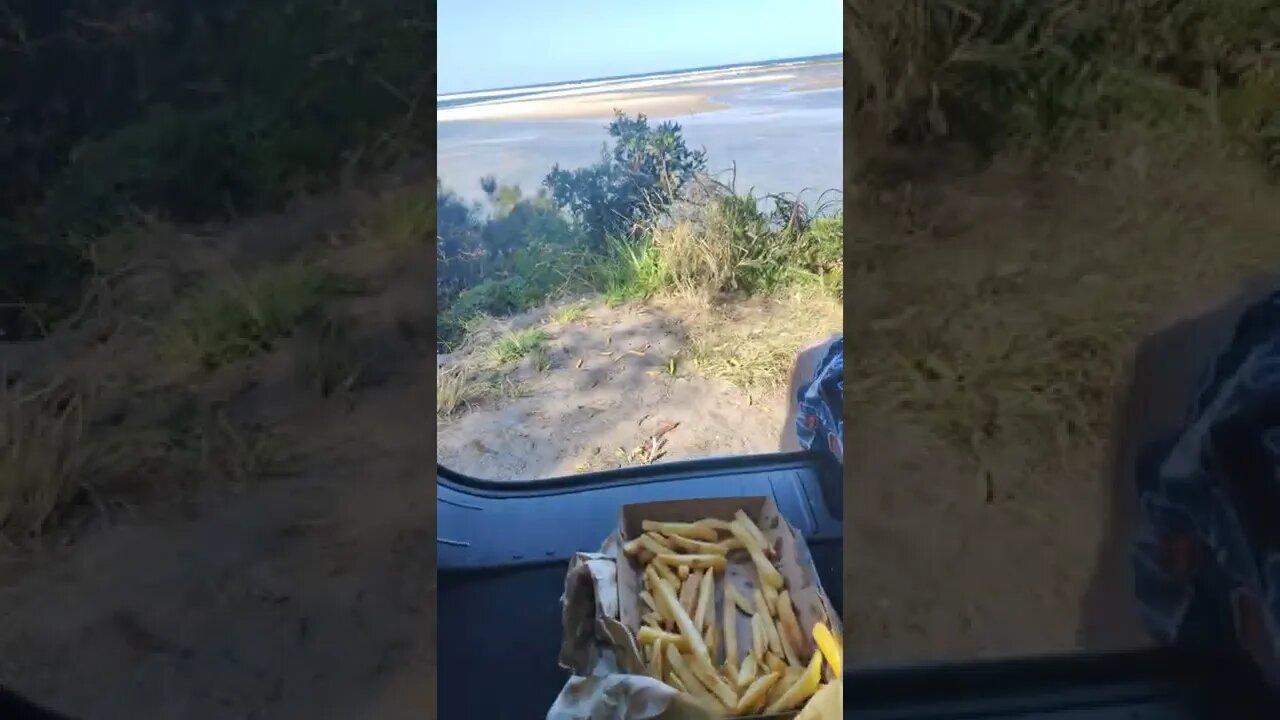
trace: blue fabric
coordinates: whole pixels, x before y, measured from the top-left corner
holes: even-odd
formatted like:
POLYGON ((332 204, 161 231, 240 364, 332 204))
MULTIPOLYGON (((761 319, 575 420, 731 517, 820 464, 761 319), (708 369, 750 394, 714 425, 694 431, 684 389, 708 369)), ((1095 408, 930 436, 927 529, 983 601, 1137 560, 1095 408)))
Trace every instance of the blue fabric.
POLYGON ((1210 366, 1180 432, 1147 448, 1138 463, 1137 481, 1141 523, 1132 550, 1136 592, 1148 633, 1159 643, 1219 651, 1247 653, 1273 685, 1280 686, 1280 502, 1280 295, 1280 291, 1244 312, 1228 347, 1210 366))
POLYGON ((843 383, 844 377, 843 358, 843 336, 832 342, 811 379, 801 385, 797 392, 797 399, 799 408, 796 424, 800 445, 804 449, 830 453, 837 461, 842 463, 843 453, 843 383))

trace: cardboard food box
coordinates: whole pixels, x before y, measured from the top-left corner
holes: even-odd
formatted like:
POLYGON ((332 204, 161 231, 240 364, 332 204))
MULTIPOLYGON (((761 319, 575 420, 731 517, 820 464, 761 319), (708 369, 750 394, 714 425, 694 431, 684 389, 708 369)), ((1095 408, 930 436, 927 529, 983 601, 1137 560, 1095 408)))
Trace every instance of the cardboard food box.
MULTIPOLYGON (((609 718, 619 720, 699 720, 713 716, 673 688, 647 675, 645 657, 636 638, 647 608, 642 598, 644 564, 623 552, 623 545, 643 534, 642 523, 647 520, 665 522, 695 522, 709 517, 731 522, 741 509, 758 527, 775 554, 773 564, 782 575, 806 642, 799 659, 806 661, 816 652, 810 631, 817 622, 826 624, 836 638, 842 637, 839 618, 822 587, 804 539, 783 518, 771 497, 756 496, 667 501, 622 506, 618 530, 606 540, 599 553, 579 553, 570 564, 563 601, 563 634, 560 664, 575 673, 547 718, 609 718)), ((723 574, 717 573, 715 604, 717 624, 722 629, 726 604, 722 583, 732 583, 749 600, 757 592, 757 570, 745 552, 732 552, 723 574)), ((751 618, 731 607, 731 616, 735 618, 740 660, 753 643, 751 618)), ((799 709, 780 714, 741 717, 791 718, 799 709)), ((716 650, 723 662, 723 629, 716 650)))

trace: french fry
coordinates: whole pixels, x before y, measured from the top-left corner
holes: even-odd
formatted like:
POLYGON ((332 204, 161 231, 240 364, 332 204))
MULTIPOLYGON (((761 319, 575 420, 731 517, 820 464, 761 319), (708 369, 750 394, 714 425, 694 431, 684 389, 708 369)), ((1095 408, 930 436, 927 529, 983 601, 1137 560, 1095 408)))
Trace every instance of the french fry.
POLYGON ((655 532, 644 532, 643 535, 651 539, 655 543, 660 546, 666 548, 668 552, 675 550, 667 538, 667 537, 662 534, 655 532))
POLYGON ((771 585, 778 589, 782 587, 784 583, 782 576, 764 554, 762 547, 750 534, 739 521, 735 521, 729 525, 731 532, 743 545, 749 554, 763 583, 771 585))
POLYGON ((628 555, 638 555, 644 548, 640 541, 641 536, 627 542, 623 546, 624 553, 628 555))
POLYGON ((693 619, 696 627, 704 630, 707 626, 707 614, 709 604, 714 610, 714 572, 705 572, 702 577, 698 591, 698 595, 693 614, 693 619))
POLYGON ((788 668, 781 680, 770 689, 766 704, 766 706, 778 700, 782 695, 788 689, 797 682, 804 672, 804 668, 788 668))
POLYGON ((767 643, 766 634, 760 613, 752 614, 752 651, 755 657, 757 665, 761 664, 764 659, 764 654, 767 649, 767 643))
MULTIPOLYGON (((772 618, 767 611, 757 613, 761 618, 766 635, 766 639, 769 649, 776 654, 781 655, 782 649, 777 630, 774 626, 772 618)), ((767 603, 760 588, 756 588, 753 595, 757 607, 766 608, 767 603)))
POLYGON ((647 590, 642 590, 640 593, 640 598, 651 612, 658 612, 658 609, 651 593, 647 590))
POLYGON ((684 578, 680 586, 679 597, 680 602, 685 611, 691 614, 695 611, 697 601, 699 597, 703 572, 701 571, 684 578))
POLYGON ((677 571, 677 576, 682 580, 687 578, 690 573, 690 569, 688 565, 679 565, 677 571))
POLYGON ((752 603, 740 592, 736 586, 727 582, 725 584, 725 592, 731 599, 733 603, 747 615, 755 615, 756 609, 752 603))
POLYGON ((822 685, 818 690, 804 705, 794 720, 825 720, 831 718, 843 718, 843 688, 842 681, 836 681, 822 685))
POLYGON ((829 628, 823 623, 819 622, 814 625, 812 632, 815 644, 837 678, 842 676, 842 646, 838 639, 834 637, 829 628))
POLYGON ((752 683, 756 676, 757 672, 757 662, 755 656, 748 654, 743 660, 736 679, 736 684, 741 688, 746 688, 752 683))
POLYGON ((804 635, 795 612, 794 605, 787 589, 778 594, 777 607, 778 629, 784 644, 784 650, 787 646, 791 648, 797 659, 807 657, 810 651, 804 635))
POLYGON ((744 548, 740 541, 731 536, 723 540, 718 541, 715 545, 723 548, 726 554, 735 550, 745 549, 744 548))
MULTIPOLYGON (((668 543, 675 549, 694 554, 709 554, 726 555, 732 548, 727 545, 728 541, 710 542, 689 538, 679 535, 672 535, 667 537, 668 543)), ((734 540, 737 546, 742 547, 734 540)))
POLYGON ((782 677, 782 673, 776 671, 759 677, 746 688, 734 709, 737 714, 745 715, 754 712, 763 705, 772 686, 782 677))
POLYGON ((792 667, 805 667, 804 663, 801 659, 800 655, 795 649, 787 635, 780 632, 779 634, 785 660, 787 664, 792 667))
POLYGON ((681 679, 673 673, 675 672, 668 671, 666 682, 679 691, 691 695, 681 679))
POLYGON ((708 625, 704 631, 704 641, 708 649, 709 658, 714 662, 718 656, 718 642, 714 625, 708 625))
POLYGON ((650 534, 646 533, 639 536, 633 541, 639 544, 639 547, 655 556, 669 553, 672 551, 666 545, 658 541, 650 534))
POLYGON ((655 568, 656 574, 669 583, 674 588, 680 587, 680 581, 671 569, 665 565, 658 563, 651 563, 646 566, 655 568))
POLYGON ((711 569, 719 571, 723 571, 727 565, 726 557, 722 555, 710 554, 684 554, 665 553, 657 555, 654 559, 655 563, 664 564, 670 566, 677 566, 686 565, 693 569, 711 569))
POLYGON ((663 640, 657 639, 652 646, 646 646, 646 652, 649 653, 649 662, 646 669, 651 676, 660 680, 664 678, 662 657, 663 655, 663 640))
POLYGON ((655 644, 660 641, 666 644, 674 645, 678 650, 686 652, 690 650, 688 640, 680 634, 667 632, 662 630, 647 626, 642 626, 636 634, 637 641, 642 645, 655 644))
POLYGON ((672 522, 659 522, 645 519, 642 523, 642 531, 660 533, 664 535, 677 535, 709 541, 715 541, 717 537, 716 529, 702 521, 694 523, 672 522))
POLYGON ((766 707, 765 714, 778 713, 795 708, 802 702, 806 700, 816 692, 820 683, 823 661, 821 653, 814 653, 808 666, 798 680, 770 704, 766 707))
POLYGON ((728 532, 728 521, 717 518, 707 517, 696 522, 693 524, 710 529, 714 532, 728 532))
POLYGON ((725 589, 726 596, 724 601, 723 624, 724 649, 726 662, 735 666, 739 659, 737 636, 737 614, 726 594, 732 586, 727 580, 723 585, 725 589))
MULTIPOLYGON (((680 633, 689 642, 690 650, 695 656, 709 660, 709 655, 701 634, 688 614, 681 605, 672 586, 661 582, 657 587, 655 598, 661 606, 665 606, 664 612, 671 615, 680 633)), ((669 653, 675 648, 668 646, 669 653)))
POLYGON ((666 653, 666 659, 674 675, 679 678, 689 694, 694 695, 705 694, 709 691, 701 679, 690 667, 683 656, 673 647, 668 646, 666 653))
POLYGON ((758 545, 766 555, 771 557, 773 554, 771 546, 763 533, 744 511, 739 510, 735 512, 735 521, 741 525, 756 541, 758 545))
POLYGON ((704 658, 694 656, 689 663, 690 669, 710 692, 728 709, 733 710, 738 703, 738 698, 732 687, 716 672, 712 664, 704 658))
MULTIPOLYGON (((645 577, 651 592, 657 594, 662 586, 670 588, 676 587, 659 576, 658 566, 652 564, 645 567, 645 577)), ((655 595, 655 604, 659 613, 662 617, 663 622, 662 624, 665 629, 672 630, 676 629, 675 618, 659 601, 658 603, 655 595)))
POLYGON ((770 613, 775 616, 777 615, 777 603, 779 595, 779 591, 766 583, 761 586, 762 591, 770 613))
POLYGON ((642 615, 641 617, 642 627, 662 628, 664 624, 663 619, 659 613, 655 612, 650 612, 642 615))
POLYGON ((765 658, 765 665, 771 670, 780 673, 785 673, 789 665, 786 661, 773 652, 767 652, 765 658))

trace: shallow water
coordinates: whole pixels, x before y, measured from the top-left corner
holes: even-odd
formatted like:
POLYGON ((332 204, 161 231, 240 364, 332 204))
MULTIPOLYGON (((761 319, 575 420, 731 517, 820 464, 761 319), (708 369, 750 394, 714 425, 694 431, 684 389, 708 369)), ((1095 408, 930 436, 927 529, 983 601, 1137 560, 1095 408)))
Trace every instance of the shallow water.
MULTIPOLYGON (((753 189, 757 196, 769 193, 797 193, 807 188, 803 198, 815 202, 820 191, 841 187, 843 88, 805 89, 817 81, 839 76, 843 67, 837 64, 786 69, 794 78, 746 85, 719 86, 690 83, 669 88, 674 92, 713 91, 712 100, 725 108, 697 114, 647 113, 652 121, 673 120, 681 123, 688 144, 707 150, 708 168, 726 183, 735 177, 731 170, 736 163, 736 190, 753 189)), ((596 161, 607 138, 604 119, 584 120, 513 120, 445 122, 438 125, 438 173, 446 186, 471 199, 480 199, 479 178, 492 173, 504 184, 518 184, 528 192, 537 187, 553 165, 579 167, 596 161)))

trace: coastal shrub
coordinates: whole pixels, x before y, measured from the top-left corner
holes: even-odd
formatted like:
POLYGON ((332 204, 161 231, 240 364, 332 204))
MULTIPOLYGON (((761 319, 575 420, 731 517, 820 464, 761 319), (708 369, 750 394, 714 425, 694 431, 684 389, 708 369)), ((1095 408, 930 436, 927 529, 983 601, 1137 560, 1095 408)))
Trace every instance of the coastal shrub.
POLYGON ((543 181, 556 205, 568 212, 593 247, 603 250, 607 237, 635 235, 637 221, 664 211, 679 197, 682 189, 706 168, 706 160, 704 151, 688 149, 679 124, 667 121, 652 128, 643 113, 632 118, 619 111, 607 128, 613 149, 603 148, 600 161, 587 167, 569 170, 556 165, 543 181))

